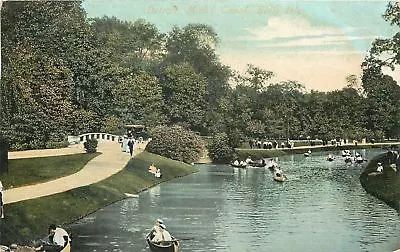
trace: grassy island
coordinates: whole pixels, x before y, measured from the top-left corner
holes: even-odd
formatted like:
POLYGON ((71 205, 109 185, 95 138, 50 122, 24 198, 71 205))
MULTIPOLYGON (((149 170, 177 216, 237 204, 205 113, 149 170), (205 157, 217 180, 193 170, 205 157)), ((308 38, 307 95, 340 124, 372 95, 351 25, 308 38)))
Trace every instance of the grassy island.
POLYGON ((400 185, 400 177, 396 173, 394 163, 394 158, 389 150, 388 152, 377 156, 372 159, 364 170, 360 176, 360 180, 361 184, 366 191, 372 195, 383 201, 391 207, 399 211, 400 193, 398 189, 400 185), (377 173, 376 170, 378 161, 381 162, 384 168, 383 173, 377 173))

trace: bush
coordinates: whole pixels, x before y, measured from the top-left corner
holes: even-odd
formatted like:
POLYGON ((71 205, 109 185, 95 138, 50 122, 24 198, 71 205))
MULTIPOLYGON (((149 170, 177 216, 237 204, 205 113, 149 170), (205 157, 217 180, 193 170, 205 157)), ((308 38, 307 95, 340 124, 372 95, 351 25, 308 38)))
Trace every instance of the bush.
POLYGON ((229 163, 234 159, 235 155, 235 151, 233 147, 229 144, 229 139, 226 133, 219 133, 212 138, 211 143, 207 146, 208 148, 209 156, 213 161, 215 163, 229 163))
POLYGON ((146 146, 146 151, 163 156, 168 158, 187 163, 191 163, 196 161, 199 159, 203 149, 204 149, 204 143, 200 136, 191 131, 189 131, 180 126, 158 126, 153 129, 149 132, 152 139, 146 146))
POLYGON ((52 149, 65 148, 69 146, 69 142, 67 141, 63 141, 57 142, 59 141, 50 141, 46 143, 46 149, 52 149))
POLYGON ((97 139, 89 139, 85 142, 84 143, 84 147, 87 153, 95 153, 97 151, 97 147, 98 143, 97 139))

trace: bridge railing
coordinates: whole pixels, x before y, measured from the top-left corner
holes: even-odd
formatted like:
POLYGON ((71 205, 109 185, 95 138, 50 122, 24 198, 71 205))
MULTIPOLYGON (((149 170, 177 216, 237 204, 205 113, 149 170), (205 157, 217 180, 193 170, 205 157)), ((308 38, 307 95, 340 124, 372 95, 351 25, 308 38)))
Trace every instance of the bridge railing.
POLYGON ((91 139, 95 139, 99 141, 106 141, 119 142, 120 136, 112 134, 106 133, 85 133, 77 136, 68 136, 68 142, 71 144, 76 144, 87 141, 87 140, 91 139))

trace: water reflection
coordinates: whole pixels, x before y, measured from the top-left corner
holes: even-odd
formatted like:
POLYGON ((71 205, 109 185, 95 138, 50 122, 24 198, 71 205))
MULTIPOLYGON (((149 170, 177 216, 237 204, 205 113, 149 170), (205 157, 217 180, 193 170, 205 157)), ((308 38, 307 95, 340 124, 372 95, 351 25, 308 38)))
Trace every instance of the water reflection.
MULTIPOLYGON (((364 192, 360 185, 358 178, 365 164, 346 164, 338 152, 333 154, 337 157, 333 162, 326 162, 326 153, 314 153, 306 159, 302 154, 275 158, 288 177, 288 181, 284 183, 274 182, 268 169, 253 168, 244 170, 222 165, 200 165, 200 173, 181 178, 152 188, 140 194, 140 198, 131 198, 112 205, 72 225, 71 229, 74 235, 74 250, 82 252, 91 251, 148 251, 144 238, 156 218, 163 218, 169 231, 178 238, 183 238, 182 251, 302 251, 390 251, 400 246, 400 231, 398 216, 394 210, 364 192)), ((374 156, 380 151, 374 150, 365 150, 363 154, 366 158, 374 156)))

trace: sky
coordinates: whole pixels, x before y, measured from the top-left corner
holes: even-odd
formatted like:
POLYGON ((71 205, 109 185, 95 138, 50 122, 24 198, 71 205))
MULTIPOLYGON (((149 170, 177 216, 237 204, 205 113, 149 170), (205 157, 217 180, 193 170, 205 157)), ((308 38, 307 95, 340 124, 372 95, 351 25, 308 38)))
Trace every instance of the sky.
MULTIPOLYGON (((170 31, 173 26, 183 27, 191 23, 201 23, 210 25, 219 36, 220 41, 216 51, 223 63, 244 74, 247 64, 252 64, 258 67, 274 72, 275 76, 270 82, 294 80, 302 84, 309 90, 329 91, 343 88, 346 84, 346 77, 352 74, 361 75, 361 64, 375 38, 390 38, 399 30, 392 26, 381 17, 387 6, 387 1, 330 1, 316 0, 312 1, 222 0, 84 0, 83 5, 88 17, 114 16, 121 20, 132 21, 139 19, 144 19, 156 25, 160 31, 166 33, 170 31)), ((400 68, 396 71, 389 70, 385 73, 392 75, 400 84, 400 68)))

